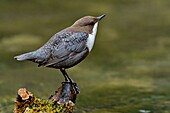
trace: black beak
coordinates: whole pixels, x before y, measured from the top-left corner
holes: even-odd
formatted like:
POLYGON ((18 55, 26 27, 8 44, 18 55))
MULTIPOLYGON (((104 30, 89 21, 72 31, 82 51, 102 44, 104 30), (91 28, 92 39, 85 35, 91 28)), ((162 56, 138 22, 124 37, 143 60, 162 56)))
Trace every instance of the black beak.
POLYGON ((97 17, 97 19, 100 21, 104 16, 105 18, 105 14, 102 15, 97 17))

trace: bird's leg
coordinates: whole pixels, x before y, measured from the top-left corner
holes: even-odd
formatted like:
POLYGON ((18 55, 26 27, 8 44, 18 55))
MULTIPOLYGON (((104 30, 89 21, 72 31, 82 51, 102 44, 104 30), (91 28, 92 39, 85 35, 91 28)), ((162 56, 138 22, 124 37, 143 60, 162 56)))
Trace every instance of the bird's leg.
POLYGON ((74 82, 69 76, 65 70, 64 70, 66 75, 70 82, 73 86, 73 88, 76 94, 79 94, 80 92, 79 88, 78 87, 77 83, 74 82))
POLYGON ((65 82, 68 82, 68 79, 66 74, 65 73, 65 69, 63 69, 61 68, 60 70, 62 73, 65 79, 65 82))
POLYGON ((78 94, 80 93, 80 91, 77 85, 78 84, 74 82, 69 76, 64 68, 61 68, 60 70, 64 76, 66 78, 64 79, 68 81, 69 79, 69 81, 73 86, 75 93, 78 94))
POLYGON ((64 68, 64 72, 69 81, 69 82, 74 83, 74 82, 69 76, 65 70, 64 68))

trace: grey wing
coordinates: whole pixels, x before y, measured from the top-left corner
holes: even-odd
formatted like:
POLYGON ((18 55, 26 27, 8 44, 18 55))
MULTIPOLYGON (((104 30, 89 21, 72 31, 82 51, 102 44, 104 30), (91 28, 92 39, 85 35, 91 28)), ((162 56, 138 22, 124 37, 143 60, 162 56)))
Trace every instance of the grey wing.
POLYGON ((51 55, 49 59, 46 63, 45 66, 49 66, 55 64, 64 60, 68 59, 70 55, 75 55, 73 54, 79 53, 85 49, 86 48, 86 44, 88 36, 88 33, 82 32, 68 32, 66 33, 60 34, 60 36, 56 35, 57 37, 57 41, 51 45, 52 47, 51 51, 51 55))

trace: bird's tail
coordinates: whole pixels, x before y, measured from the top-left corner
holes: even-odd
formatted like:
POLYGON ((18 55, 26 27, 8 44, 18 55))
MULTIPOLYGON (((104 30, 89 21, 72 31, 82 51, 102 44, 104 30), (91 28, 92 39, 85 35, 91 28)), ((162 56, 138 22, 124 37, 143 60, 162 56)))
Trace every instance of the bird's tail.
POLYGON ((29 60, 34 59, 34 55, 33 52, 29 52, 29 53, 22 54, 14 57, 16 60, 20 61, 25 60, 29 60))

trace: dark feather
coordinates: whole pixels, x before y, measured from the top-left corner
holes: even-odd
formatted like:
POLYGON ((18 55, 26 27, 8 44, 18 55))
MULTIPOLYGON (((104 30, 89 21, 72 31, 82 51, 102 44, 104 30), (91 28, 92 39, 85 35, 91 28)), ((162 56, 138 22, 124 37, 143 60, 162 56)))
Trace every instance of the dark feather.
MULTIPOLYGON (((50 56, 47 61, 48 62, 41 64, 44 66, 56 65, 56 68, 58 68, 57 63, 59 64, 60 62, 60 66, 64 66, 67 65, 61 62, 63 62, 71 57, 73 57, 73 55, 79 54, 86 49, 86 44, 88 36, 88 33, 82 32, 61 32, 57 34, 56 34, 45 44, 43 49, 45 49, 45 48, 50 46, 51 50, 51 52, 50 56)), ((77 58, 77 60, 81 59, 82 58, 77 58)))

